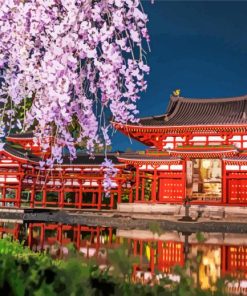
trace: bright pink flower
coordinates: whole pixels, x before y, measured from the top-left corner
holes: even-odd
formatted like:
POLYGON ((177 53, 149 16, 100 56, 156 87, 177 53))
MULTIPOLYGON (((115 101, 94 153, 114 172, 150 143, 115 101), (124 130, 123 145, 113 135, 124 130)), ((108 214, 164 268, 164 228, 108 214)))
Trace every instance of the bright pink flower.
POLYGON ((48 163, 61 162, 63 146, 67 146, 72 158, 76 156, 75 144, 83 139, 87 139, 87 149, 92 153, 95 143, 110 143, 109 128, 105 126, 103 112, 111 112, 114 120, 124 123, 136 120, 135 116, 137 112, 136 105, 140 92, 146 88, 145 73, 149 73, 149 67, 143 63, 142 39, 149 41, 146 25, 148 20, 147 16, 140 8, 140 0, 101 0, 97 1, 83 0, 33 0, 27 1, 1 0, 0 5, 0 66, 4 79, 0 92, 0 100, 6 106, 14 106, 11 110, 3 107, 2 111, 9 119, 7 123, 0 122, 0 134, 4 134, 6 128, 16 127, 28 129, 36 121, 35 137, 45 151, 48 147, 46 139, 54 133, 54 126, 56 138, 52 150, 53 156, 48 163), (25 98, 33 98, 32 108, 27 112, 23 122, 17 121, 15 110, 22 104, 25 98), (72 136, 68 129, 72 119, 76 118, 80 128, 78 133, 72 136), (12 102, 9 104, 7 97, 11 97, 12 102))

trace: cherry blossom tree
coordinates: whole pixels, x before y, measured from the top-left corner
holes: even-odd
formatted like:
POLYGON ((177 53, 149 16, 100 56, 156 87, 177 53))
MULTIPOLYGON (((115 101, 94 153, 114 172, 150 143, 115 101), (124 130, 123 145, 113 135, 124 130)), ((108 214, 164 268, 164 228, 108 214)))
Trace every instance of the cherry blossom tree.
POLYGON ((34 139, 40 144, 44 151, 48 148, 47 137, 54 137, 50 162, 62 162, 62 148, 67 147, 72 158, 76 158, 76 145, 82 141, 86 141, 87 150, 92 153, 95 144, 110 145, 109 133, 110 125, 106 117, 111 116, 113 120, 124 124, 128 121, 136 121, 137 108, 136 103, 139 98, 140 92, 145 90, 147 86, 144 75, 150 71, 145 59, 146 53, 143 46, 143 41, 148 45, 149 37, 146 25, 148 20, 147 16, 143 11, 140 0, 0 0, 0 67, 1 79, 0 102, 1 111, 0 128, 0 136, 3 137, 14 128, 24 131, 34 129, 34 139), (70 132, 75 121, 78 128, 76 133, 70 132), (21 108, 23 114, 22 118, 18 118, 18 112, 21 108))

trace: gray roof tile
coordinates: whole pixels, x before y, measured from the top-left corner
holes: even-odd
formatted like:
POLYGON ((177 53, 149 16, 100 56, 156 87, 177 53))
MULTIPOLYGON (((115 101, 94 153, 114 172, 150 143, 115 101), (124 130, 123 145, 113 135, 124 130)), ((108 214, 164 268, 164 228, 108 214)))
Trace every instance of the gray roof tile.
POLYGON ((139 124, 145 126, 175 126, 198 125, 214 125, 237 124, 247 124, 247 95, 244 96, 231 98, 205 99, 194 99, 179 97, 171 97, 167 108, 167 112, 163 115, 141 118, 139 124))

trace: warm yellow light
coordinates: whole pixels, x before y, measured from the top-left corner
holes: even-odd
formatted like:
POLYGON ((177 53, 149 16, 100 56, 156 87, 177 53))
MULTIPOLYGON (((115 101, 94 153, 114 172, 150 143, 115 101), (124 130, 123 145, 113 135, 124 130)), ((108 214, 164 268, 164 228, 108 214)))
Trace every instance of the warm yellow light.
POLYGON ((204 257, 202 261, 203 261, 203 265, 208 265, 209 263, 209 261, 207 257, 204 257))
POLYGON ((211 161, 207 159, 203 159, 205 160, 202 160, 202 164, 203 168, 208 169, 210 167, 211 163, 211 161))

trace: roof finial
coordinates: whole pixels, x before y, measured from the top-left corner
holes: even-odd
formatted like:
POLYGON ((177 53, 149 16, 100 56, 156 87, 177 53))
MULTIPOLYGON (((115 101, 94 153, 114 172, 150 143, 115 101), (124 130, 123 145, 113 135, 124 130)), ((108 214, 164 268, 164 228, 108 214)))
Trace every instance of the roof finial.
POLYGON ((179 89, 177 89, 173 91, 173 96, 178 97, 180 96, 181 90, 179 89))

